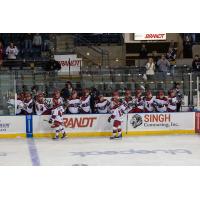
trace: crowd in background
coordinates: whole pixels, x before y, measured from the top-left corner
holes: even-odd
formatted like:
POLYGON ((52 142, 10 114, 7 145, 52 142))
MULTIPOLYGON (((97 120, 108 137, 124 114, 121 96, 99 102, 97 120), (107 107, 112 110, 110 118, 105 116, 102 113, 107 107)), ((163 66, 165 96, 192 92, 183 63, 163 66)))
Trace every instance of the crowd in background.
MULTIPOLYGON (((156 55, 158 53, 154 52, 152 53, 153 55, 152 57, 148 57, 148 51, 145 45, 143 43, 140 53, 140 58, 143 59, 147 59, 147 61, 145 65, 145 72, 143 76, 143 79, 146 81, 150 81, 155 80, 154 74, 155 75, 157 71, 159 75, 159 80, 166 81, 167 77, 167 73, 168 73, 172 76, 174 76, 174 66, 176 65, 176 61, 177 47, 176 49, 172 42, 172 44, 169 48, 167 53, 166 54, 162 54, 161 57, 160 57, 156 55)), ((191 71, 195 72, 200 71, 200 59, 198 54, 196 54, 191 64, 192 64, 192 68, 191 71)))
POLYGON ((148 58, 148 51, 145 45, 143 44, 140 51, 140 58, 143 59, 148 59, 148 60, 145 66, 145 70, 146 70, 143 76, 144 80, 149 81, 154 80, 154 76, 156 72, 159 72, 160 77, 160 81, 161 80, 165 81, 167 76, 168 71, 173 77, 174 73, 174 66, 176 63, 176 56, 177 48, 175 48, 173 41, 170 45, 170 46, 167 53, 166 54, 162 54, 160 58, 156 55, 156 52, 154 52, 152 57, 148 58))
POLYGON ((49 34, 44 34, 34 33, 36 34, 28 33, 23 33, 25 34, 20 34, 16 36, 11 35, 7 34, 8 35, 2 34, 0 36, 0 67, 3 63, 3 60, 11 60, 11 61, 15 60, 19 58, 24 59, 37 59, 41 57, 41 52, 44 51, 44 52, 49 51, 49 47, 50 43, 49 34))

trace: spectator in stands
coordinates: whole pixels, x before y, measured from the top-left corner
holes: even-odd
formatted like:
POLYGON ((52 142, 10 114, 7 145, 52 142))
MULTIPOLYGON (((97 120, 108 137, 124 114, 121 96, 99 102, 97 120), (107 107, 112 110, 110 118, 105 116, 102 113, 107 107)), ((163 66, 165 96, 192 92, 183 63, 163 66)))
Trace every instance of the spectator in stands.
POLYGON ((53 58, 55 57, 53 56, 51 56, 49 61, 45 63, 47 64, 44 66, 44 68, 46 71, 59 70, 61 69, 61 64, 53 58))
POLYGON ((24 36, 24 46, 26 53, 31 53, 32 47, 32 42, 33 38, 31 33, 26 33, 24 36))
POLYGON ((41 55, 42 40, 42 38, 40 34, 38 33, 34 35, 33 40, 33 44, 35 52, 33 53, 35 53, 35 57, 40 57, 41 55))
POLYGON ((44 41, 42 46, 42 50, 45 51, 49 51, 49 47, 50 43, 49 34, 43 34, 44 37, 43 40, 44 41))
POLYGON ((146 74, 147 80, 151 80, 149 81, 153 80, 153 78, 155 74, 155 64, 152 58, 149 58, 149 59, 145 66, 146 70, 146 74))
POLYGON ((159 57, 157 51, 152 51, 152 58, 155 64, 155 69, 157 72, 158 65, 157 67, 157 62, 159 59, 159 57))
POLYGON ((148 56, 148 52, 146 47, 143 43, 141 50, 140 51, 140 58, 142 59, 146 59, 148 56))
POLYGON ((173 48, 169 48, 168 52, 166 57, 170 63, 170 64, 174 65, 176 62, 176 50, 173 48))
POLYGON ((17 56, 19 52, 18 48, 14 45, 15 44, 11 42, 10 44, 6 49, 6 55, 7 55, 9 60, 16 60, 16 56, 17 56))
POLYGON ((169 62, 166 58, 164 54, 163 54, 159 60, 158 60, 157 64, 159 73, 161 80, 165 80, 164 81, 166 80, 166 76, 168 71, 169 66, 170 68, 170 64, 169 62))
POLYGON ((191 33, 191 36, 193 44, 197 43, 196 42, 196 33, 191 33))
POLYGON ((65 100, 69 98, 71 95, 73 90, 72 83, 69 81, 67 81, 64 88, 61 90, 61 97, 65 99, 65 100))
POLYGON ((195 71, 200 71, 200 60, 199 55, 195 55, 195 56, 192 63, 192 70, 195 71))
POLYGON ((0 69, 3 63, 3 45, 1 41, 0 44, 0 69))
POLYGON ((38 33, 34 35, 33 40, 33 45, 39 47, 41 47, 42 43, 42 38, 40 34, 38 33))
POLYGON ((171 75, 174 75, 174 66, 176 63, 176 52, 175 48, 172 48, 170 47, 166 56, 167 59, 170 63, 170 71, 171 75))
POLYGON ((183 54, 184 58, 192 58, 192 37, 191 39, 190 35, 186 35, 185 37, 184 35, 183 45, 184 49, 183 47, 183 54))

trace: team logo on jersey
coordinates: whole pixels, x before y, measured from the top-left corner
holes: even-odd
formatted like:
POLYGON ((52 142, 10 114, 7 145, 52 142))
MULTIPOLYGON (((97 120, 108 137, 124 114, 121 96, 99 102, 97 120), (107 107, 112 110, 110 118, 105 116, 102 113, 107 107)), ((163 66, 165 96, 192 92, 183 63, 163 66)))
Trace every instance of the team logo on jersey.
POLYGON ((133 115, 132 119, 130 121, 131 125, 132 123, 133 128, 136 128, 141 125, 143 121, 141 116, 138 114, 134 114, 136 115, 133 115))

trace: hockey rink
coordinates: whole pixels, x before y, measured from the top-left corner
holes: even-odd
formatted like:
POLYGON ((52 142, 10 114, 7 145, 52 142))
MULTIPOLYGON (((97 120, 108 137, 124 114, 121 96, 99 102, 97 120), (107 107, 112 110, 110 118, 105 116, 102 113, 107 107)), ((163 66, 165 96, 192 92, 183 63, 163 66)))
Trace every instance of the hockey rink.
POLYGON ((129 166, 164 165, 162 166, 171 165, 187 166, 194 165, 200 165, 200 135, 174 135, 172 136, 148 136, 126 137, 121 140, 116 140, 112 141, 105 137, 93 138, 71 138, 63 140, 55 141, 48 139, 0 139, 0 165, 3 166, 59 166, 108 166, 112 165, 117 166, 125 165, 129 166))

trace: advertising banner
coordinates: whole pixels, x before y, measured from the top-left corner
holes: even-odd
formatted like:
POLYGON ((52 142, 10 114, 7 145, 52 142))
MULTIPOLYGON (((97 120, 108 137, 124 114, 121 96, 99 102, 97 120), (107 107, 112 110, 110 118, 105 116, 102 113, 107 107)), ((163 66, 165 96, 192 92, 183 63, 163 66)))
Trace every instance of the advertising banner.
POLYGON ((26 135, 26 120, 25 116, 0 116, 0 138, 3 137, 12 137, 21 136, 25 137, 26 135))
POLYGON ((127 128, 128 126, 128 133, 145 133, 143 132, 150 133, 152 132, 157 133, 175 133, 173 134, 180 133, 194 133, 195 125, 195 113, 191 112, 181 112, 179 113, 141 113, 129 114, 128 117, 127 128))
MULTIPOLYGON (((64 115, 64 125, 66 132, 68 132, 70 136, 102 136, 111 134, 113 126, 112 125, 113 122, 109 123, 108 122, 108 117, 111 115, 107 114, 85 114, 87 115, 81 114, 77 114, 79 115, 64 115)), ((50 127, 51 126, 48 122, 49 118, 49 116, 33 116, 33 135, 37 137, 38 136, 43 136, 43 134, 48 133, 53 133, 54 131, 55 130, 50 127)), ((122 127, 122 131, 126 132, 126 116, 124 116, 124 122, 122 127)))
POLYGON ((134 36, 134 40, 166 40, 166 33, 135 33, 134 36))
POLYGON ((64 71, 64 73, 75 74, 79 74, 81 66, 82 66, 82 58, 77 58, 77 55, 73 54, 75 55, 54 55, 54 59, 59 62, 61 66, 61 70, 59 72, 63 73, 64 71))

